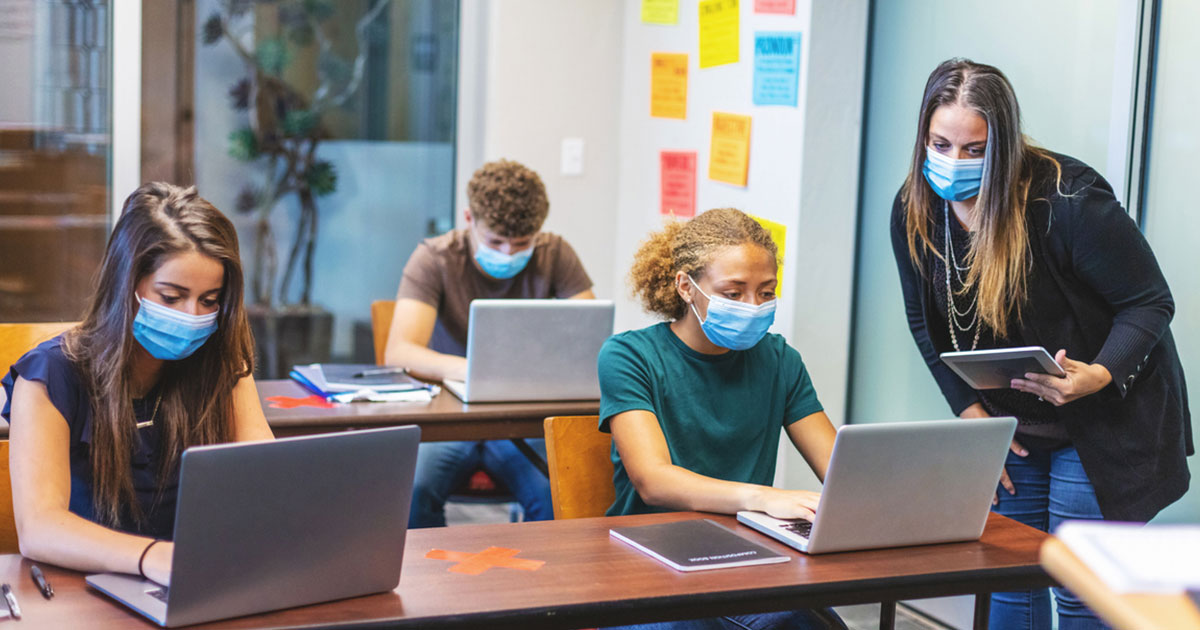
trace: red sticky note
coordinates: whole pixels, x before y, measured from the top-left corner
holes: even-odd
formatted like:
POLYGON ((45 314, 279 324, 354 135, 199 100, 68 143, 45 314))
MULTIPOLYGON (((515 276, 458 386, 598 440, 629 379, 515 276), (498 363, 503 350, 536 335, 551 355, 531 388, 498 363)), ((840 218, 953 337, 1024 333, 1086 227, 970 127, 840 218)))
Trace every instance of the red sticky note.
POLYGON ((783 14, 794 15, 796 5, 795 0, 755 0, 755 12, 760 13, 783 14))
POLYGON ((697 153, 693 151, 662 151, 660 155, 661 173, 661 214, 682 217, 694 217, 696 212, 696 175, 697 153))

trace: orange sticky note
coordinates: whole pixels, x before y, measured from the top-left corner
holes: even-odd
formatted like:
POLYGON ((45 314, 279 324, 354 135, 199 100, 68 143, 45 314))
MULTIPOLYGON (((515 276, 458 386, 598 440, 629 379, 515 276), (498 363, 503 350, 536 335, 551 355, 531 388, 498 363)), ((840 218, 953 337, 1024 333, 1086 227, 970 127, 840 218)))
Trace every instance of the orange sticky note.
POLYGON ((696 201, 696 171, 697 153, 693 151, 661 151, 660 156, 661 182, 661 199, 660 212, 664 215, 680 217, 695 217, 696 201))
POLYGON ((710 150, 709 175, 710 179, 744 187, 747 185, 750 141, 751 116, 714 112, 712 120, 712 133, 710 150))
POLYGON ((739 0, 702 0, 699 4, 699 68, 705 68, 739 62, 739 0))
POLYGON ((686 119, 688 59, 687 54, 677 53, 651 53, 651 117, 686 119))

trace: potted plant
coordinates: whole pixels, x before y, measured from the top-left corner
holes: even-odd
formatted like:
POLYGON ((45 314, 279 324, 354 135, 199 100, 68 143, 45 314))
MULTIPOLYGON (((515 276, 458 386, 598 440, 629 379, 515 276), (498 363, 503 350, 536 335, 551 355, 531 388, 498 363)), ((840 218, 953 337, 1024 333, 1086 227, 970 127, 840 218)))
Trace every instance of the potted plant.
POLYGON ((253 180, 245 183, 234 202, 237 212, 254 216, 253 270, 247 298, 261 374, 275 378, 284 376, 293 364, 329 360, 332 336, 332 314, 312 302, 312 274, 320 220, 318 199, 336 191, 338 180, 335 165, 318 157, 318 144, 330 137, 323 119, 327 113, 346 104, 355 95, 362 81, 367 52, 368 29, 388 5, 390 0, 376 0, 355 23, 356 55, 351 59, 336 54, 328 27, 335 12, 334 3, 326 0, 227 0, 204 21, 201 34, 203 45, 228 44, 245 64, 246 74, 234 82, 228 90, 232 107, 244 114, 244 125, 229 135, 229 155, 252 167, 253 180), (297 221, 282 269, 271 219, 281 205, 293 198, 298 206, 297 221), (278 19, 278 36, 256 37, 255 22, 264 15, 278 19), (316 53, 310 68, 291 67, 298 55, 316 53), (299 275, 299 292, 292 288, 299 275), (304 82, 293 80, 299 74, 304 82))

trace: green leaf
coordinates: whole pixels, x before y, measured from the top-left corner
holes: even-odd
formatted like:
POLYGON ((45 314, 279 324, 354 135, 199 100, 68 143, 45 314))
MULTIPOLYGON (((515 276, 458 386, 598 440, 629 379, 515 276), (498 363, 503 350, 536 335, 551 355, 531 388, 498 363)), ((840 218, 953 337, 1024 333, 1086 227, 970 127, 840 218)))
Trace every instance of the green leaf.
POLYGON ((279 38, 271 38, 263 41, 257 46, 256 55, 257 62, 262 69, 269 74, 278 75, 286 68, 291 61, 291 55, 284 41, 279 38))
POLYGON ((318 196, 323 196, 332 193, 336 190, 337 182, 337 174, 333 164, 327 161, 315 161, 305 174, 305 180, 311 190, 318 196))
POLYGON ((233 131, 229 136, 230 145, 229 150, 229 155, 240 161, 248 162, 257 158, 260 154, 259 146, 256 135, 249 127, 233 131))
POLYGON ((318 120, 317 114, 309 110, 293 110, 286 113, 282 123, 282 131, 285 136, 294 137, 300 137, 307 136, 317 124, 318 120))

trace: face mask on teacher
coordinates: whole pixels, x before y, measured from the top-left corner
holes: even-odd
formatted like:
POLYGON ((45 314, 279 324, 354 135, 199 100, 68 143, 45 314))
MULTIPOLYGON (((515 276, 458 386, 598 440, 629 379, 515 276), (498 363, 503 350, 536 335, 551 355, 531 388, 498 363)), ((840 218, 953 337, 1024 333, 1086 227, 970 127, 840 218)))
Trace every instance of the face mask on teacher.
POLYGON ((145 300, 135 294, 140 305, 132 327, 133 336, 154 358, 161 360, 178 360, 186 358, 200 348, 217 329, 217 312, 197 316, 174 310, 149 300, 145 300))
POLYGON ((962 201, 976 196, 980 190, 984 163, 984 158, 966 159, 955 159, 942 154, 931 148, 926 149, 926 159, 923 170, 926 179, 936 194, 948 201, 962 201))
POLYGON ((733 350, 745 350, 751 348, 763 338, 774 321, 777 301, 773 299, 756 306, 718 296, 710 296, 701 289, 694 279, 689 275, 692 285, 709 300, 706 318, 702 321, 693 301, 690 307, 700 322, 702 333, 715 345, 733 350))

